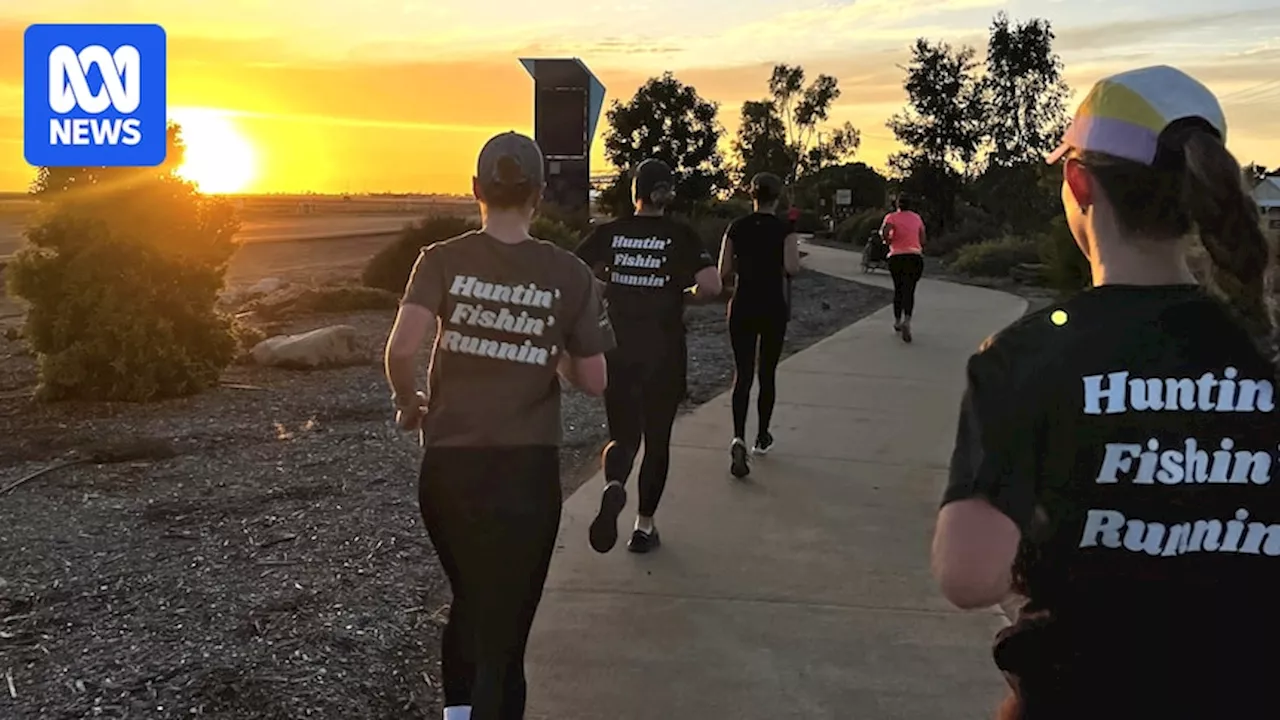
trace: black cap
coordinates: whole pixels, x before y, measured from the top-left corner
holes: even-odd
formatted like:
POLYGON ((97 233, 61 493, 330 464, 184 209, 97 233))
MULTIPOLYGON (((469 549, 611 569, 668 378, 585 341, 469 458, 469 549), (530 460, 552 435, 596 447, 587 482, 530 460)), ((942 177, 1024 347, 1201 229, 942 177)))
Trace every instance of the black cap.
POLYGON ((776 200, 781 197, 783 190, 783 184, 781 178, 772 173, 766 172, 761 172, 754 176, 751 181, 751 194, 753 198, 762 199, 769 201, 776 200))
POLYGON ((544 155, 534 139, 512 131, 493 136, 480 151, 477 163, 477 178, 482 188, 512 187, 522 185, 537 187, 544 183, 544 155))
POLYGON ((654 193, 664 189, 669 193, 673 192, 675 180, 673 171, 670 166, 662 160, 651 158, 640 163, 635 170, 633 182, 633 199, 651 201, 654 193))

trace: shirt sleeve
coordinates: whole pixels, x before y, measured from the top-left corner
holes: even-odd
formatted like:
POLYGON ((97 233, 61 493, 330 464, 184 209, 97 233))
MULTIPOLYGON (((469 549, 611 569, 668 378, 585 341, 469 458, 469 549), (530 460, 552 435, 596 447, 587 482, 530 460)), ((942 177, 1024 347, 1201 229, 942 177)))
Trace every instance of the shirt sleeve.
POLYGON ((704 245, 700 236, 695 229, 685 224, 676 258, 677 264, 674 275, 680 280, 681 289, 693 285, 697 273, 708 267, 715 267, 716 263, 704 245))
POLYGON ((565 348, 571 357, 589 357, 609 351, 615 347, 615 338, 605 305, 601 299, 594 276, 584 262, 575 261, 571 279, 572 290, 569 294, 569 306, 573 315, 569 318, 568 329, 565 339, 565 348))
POLYGON ((422 250, 412 269, 401 303, 417 305, 426 308, 438 316, 444 304, 445 290, 444 270, 440 252, 433 245, 422 250))
POLYGON ((594 270, 599 265, 609 263, 607 244, 599 227, 592 230, 579 245, 575 252, 578 258, 594 270))
POLYGON ((1007 367, 996 354, 988 350, 976 354, 970 358, 967 371, 967 385, 960 407, 956 441, 942 506, 963 499, 983 498, 1011 519, 1025 535, 1029 530, 1036 508, 1036 479, 1038 475, 1034 416, 1022 409, 1027 407, 1027 398, 1020 398, 1007 367))

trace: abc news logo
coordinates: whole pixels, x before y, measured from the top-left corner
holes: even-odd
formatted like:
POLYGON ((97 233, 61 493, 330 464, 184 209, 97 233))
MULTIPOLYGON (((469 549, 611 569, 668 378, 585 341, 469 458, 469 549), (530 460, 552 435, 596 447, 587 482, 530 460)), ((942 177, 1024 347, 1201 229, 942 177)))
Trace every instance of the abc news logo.
MULTIPOLYGON (((141 103, 141 57, 137 48, 131 45, 121 45, 113 53, 100 45, 87 46, 78 53, 68 45, 58 45, 49 54, 49 108, 57 115, 67 115, 75 111, 96 116, 110 109, 125 115, 135 112, 141 103), (97 92, 91 90, 88 78, 89 69, 96 67, 103 81, 97 92)), ((142 140, 141 121, 136 118, 110 117, 52 117, 49 122, 50 145, 136 145, 142 140)))
POLYGON ((23 94, 24 157, 30 165, 49 167, 155 167, 164 163, 167 153, 167 38, 163 27, 153 24, 33 24, 26 29, 23 42, 24 89, 23 94))

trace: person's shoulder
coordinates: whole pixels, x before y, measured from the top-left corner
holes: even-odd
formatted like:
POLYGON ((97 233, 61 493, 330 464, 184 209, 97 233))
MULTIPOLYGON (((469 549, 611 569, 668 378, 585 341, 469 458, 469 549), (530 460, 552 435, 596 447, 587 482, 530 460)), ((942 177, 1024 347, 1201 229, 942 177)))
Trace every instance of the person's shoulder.
POLYGON ((1011 373, 1016 366, 1025 369, 1049 363, 1058 354, 1065 340, 1061 319, 1067 311, 1060 305, 1055 304, 1026 314, 1003 329, 987 337, 979 346, 970 359, 970 366, 994 370, 1004 374, 1011 373))
POLYGON ((561 270, 571 277, 582 276, 589 278, 593 275, 590 267, 575 253, 547 240, 535 239, 534 242, 548 263, 561 270))
POLYGON ((482 234, 480 230, 472 230, 462 234, 424 246, 421 250, 420 256, 442 257, 466 251, 468 247, 468 241, 482 234))

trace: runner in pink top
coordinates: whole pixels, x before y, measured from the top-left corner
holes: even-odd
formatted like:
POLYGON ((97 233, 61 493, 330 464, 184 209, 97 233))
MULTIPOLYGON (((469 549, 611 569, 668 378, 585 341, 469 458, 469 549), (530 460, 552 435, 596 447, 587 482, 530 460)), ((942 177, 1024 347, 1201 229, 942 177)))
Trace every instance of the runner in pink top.
POLYGON ((911 209, 910 199, 900 195, 896 203, 897 210, 887 215, 882 223, 881 236, 889 247, 888 266, 894 283, 894 330, 899 333, 905 342, 911 342, 911 320, 914 308, 915 288, 923 273, 924 266, 922 252, 926 234, 923 219, 911 209))

